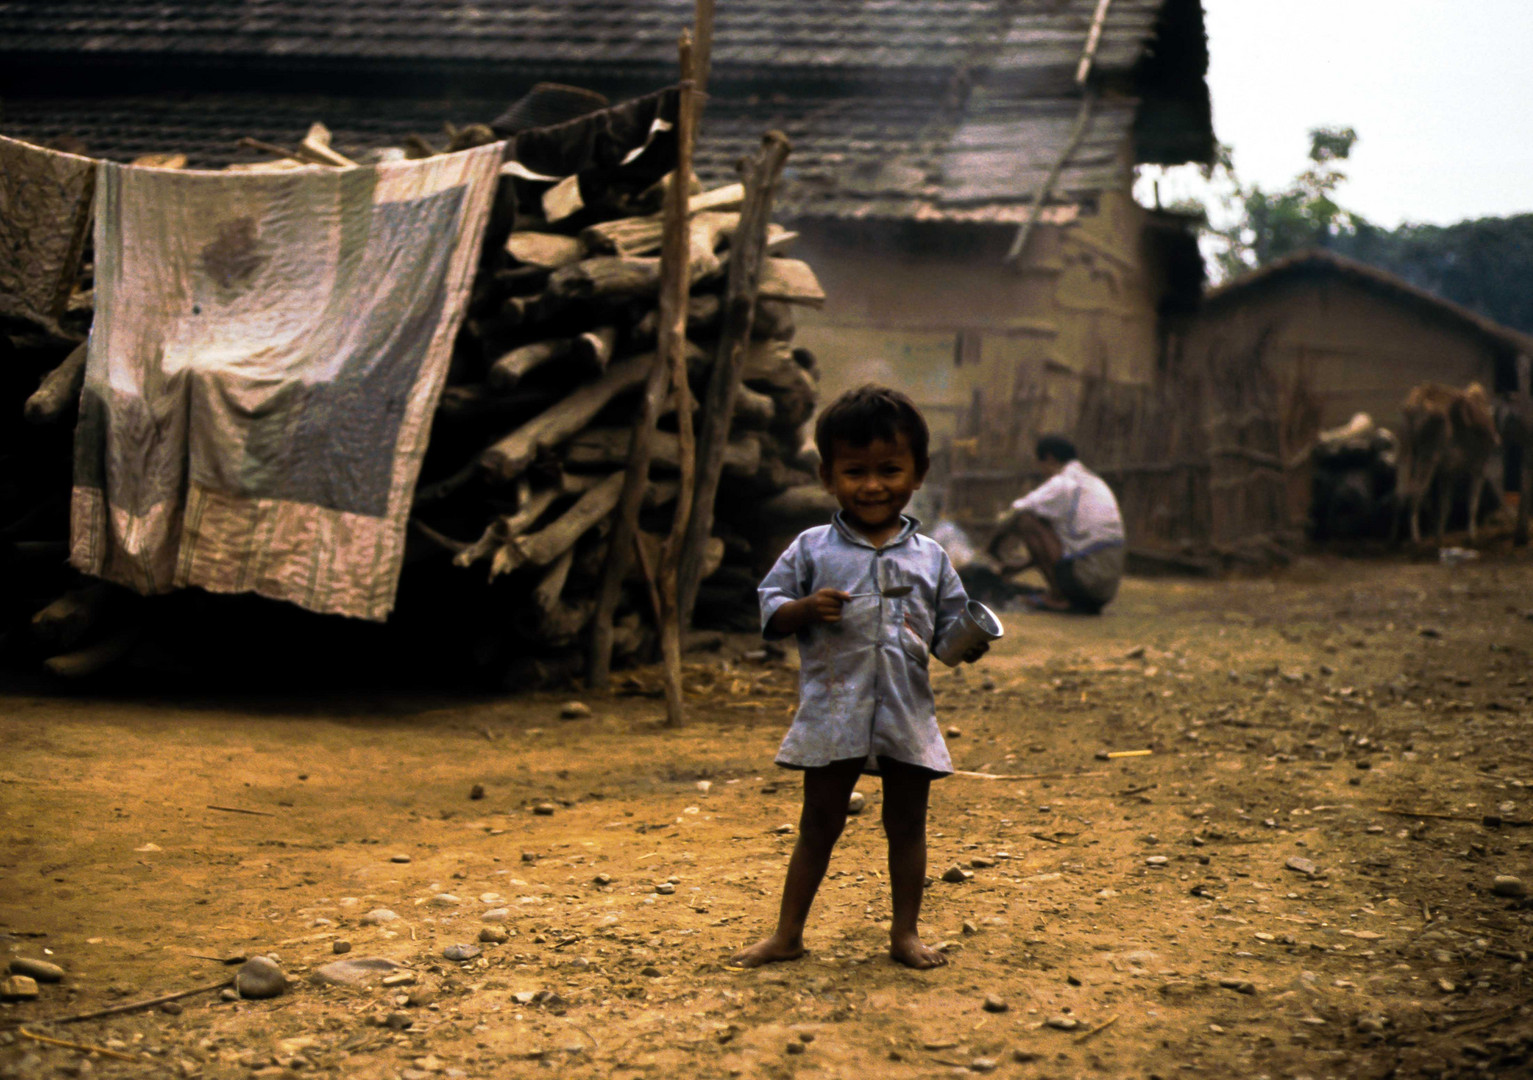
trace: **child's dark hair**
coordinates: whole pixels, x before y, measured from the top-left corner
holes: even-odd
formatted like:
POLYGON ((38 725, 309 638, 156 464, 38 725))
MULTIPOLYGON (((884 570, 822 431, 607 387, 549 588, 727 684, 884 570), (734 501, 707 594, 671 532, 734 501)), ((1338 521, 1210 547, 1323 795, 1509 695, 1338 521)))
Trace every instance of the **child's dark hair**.
POLYGON ((1047 457, 1052 459, 1062 464, 1066 464, 1077 459, 1077 452, 1073 443, 1064 436, 1056 434, 1047 434, 1037 440, 1035 448, 1035 457, 1040 461, 1047 457))
POLYGON ((923 416, 910 398, 896 390, 874 384, 868 384, 843 393, 821 412, 815 427, 815 443, 824 467, 828 469, 832 461, 834 444, 839 441, 856 448, 866 447, 876 440, 893 441, 902 433, 912 453, 918 474, 924 476, 929 467, 929 430, 923 416))

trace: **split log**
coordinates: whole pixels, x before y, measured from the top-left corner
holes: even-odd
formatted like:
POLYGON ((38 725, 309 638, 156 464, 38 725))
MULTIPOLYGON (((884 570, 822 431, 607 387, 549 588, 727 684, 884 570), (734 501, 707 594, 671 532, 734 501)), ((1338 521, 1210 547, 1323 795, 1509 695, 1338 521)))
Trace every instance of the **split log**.
POLYGON ((555 339, 527 344, 510 350, 491 364, 488 372, 487 381, 492 388, 502 392, 511 390, 529 373, 545 365, 570 355, 574 344, 570 339, 555 339))
POLYGON ((627 299, 656 296, 660 281, 660 264, 658 258, 600 256, 562 267, 551 276, 549 286, 551 294, 572 300, 603 299, 627 299))
POLYGON ((24 411, 27 421, 34 424, 47 424, 59 419, 78 403, 83 386, 88 349, 88 342, 80 342, 61 363, 44 377, 39 387, 27 400, 24 411))
POLYGON ((773 258, 767 260, 762 271, 759 295, 765 299, 773 299, 819 307, 825 302, 826 296, 815 274, 808 264, 800 260, 773 258))
POLYGON ((581 194, 579 173, 564 178, 543 193, 541 201, 545 219, 552 224, 571 216, 583 208, 585 204, 581 194))
POLYGON ((532 391, 515 394, 497 394, 484 384, 471 383, 445 387, 437 407, 437 416, 442 420, 454 423, 479 418, 518 414, 533 415, 557 401, 560 395, 552 391, 532 391))
POLYGON ((575 550, 573 546, 552 564, 532 593, 532 598, 539 610, 546 616, 555 609, 559 602, 574 562, 575 550))
POLYGON ((769 395, 761 393, 744 386, 737 387, 732 413, 732 420, 735 426, 751 429, 766 429, 772 426, 776 417, 776 403, 769 395))
POLYGON ((484 467, 501 478, 510 479, 520 474, 534 459, 540 450, 553 448, 586 426, 596 414, 616 396, 642 383, 655 361, 653 354, 644 354, 613 364, 599 379, 578 388, 556 405, 488 448, 481 457, 484 467))
POLYGON ((582 535, 612 512, 622 492, 624 476, 615 473, 600 485, 583 495, 573 507, 544 529, 526 536, 512 537, 495 553, 491 570, 492 578, 525 565, 546 566, 572 548, 582 535))
POLYGON ((604 326, 581 334, 572 342, 573 354, 587 366, 599 371, 605 370, 610 362, 616 345, 618 333, 614 326, 604 326))
POLYGON ((585 253, 579 239, 561 234, 513 231, 506 240, 505 251, 520 263, 543 268, 556 269, 578 261, 585 253))
POLYGON ((68 679, 84 679, 98 674, 125 660, 132 652, 142 637, 142 629, 133 626, 95 644, 74 652, 52 657, 44 661, 44 667, 55 676, 68 679))
MULTIPOLYGON (((688 297, 687 334, 702 337, 709 336, 716 328, 722 307, 722 301, 718 295, 710 293, 699 293, 688 297)), ((631 339, 637 343, 648 345, 657 340, 659 323, 659 309, 650 309, 631 331, 631 339)))
POLYGON ((557 488, 544 489, 533 493, 525 480, 520 487, 519 508, 515 514, 499 517, 492 521, 478 541, 468 546, 454 557, 455 566, 466 567, 496 551, 503 544, 525 532, 543 515, 562 494, 557 488))
POLYGON ((788 340, 792 339, 796 331, 796 322, 791 305, 781 301, 764 299, 757 302, 750 332, 752 338, 788 340))
MULTIPOLYGON (((589 226, 581 231, 579 238, 589 252, 635 255, 657 252, 661 246, 663 230, 663 215, 656 214, 644 217, 622 219, 589 226)), ((693 196, 689 199, 688 212, 695 220, 706 215, 718 215, 725 236, 730 235, 738 221, 738 214, 728 213, 743 203, 744 187, 738 183, 693 196)))
POLYGON ((32 635, 39 643, 57 650, 67 650, 81 642, 110 606, 114 598, 114 587, 104 582, 94 582, 83 587, 69 591, 36 613, 31 620, 32 635))
MULTIPOLYGON (((571 439, 566 448, 564 460, 571 468, 602 469, 620 465, 627 459, 632 433, 627 428, 595 428, 585 430, 571 439)), ((762 458, 759 443, 743 438, 727 443, 723 457, 724 470, 730 475, 741 478, 754 477, 760 469, 762 458)), ((679 468, 681 459, 680 441, 675 433, 657 431, 652 439, 651 464, 674 471, 679 468)))
POLYGON ((527 296, 511 296, 504 300, 496 314, 489 320, 486 329, 506 332, 550 322, 567 312, 571 308, 570 298, 546 291, 527 296))
POLYGON ((794 359, 793 349, 785 342, 770 340, 752 342, 747 349, 741 377, 745 384, 772 397, 776 405, 776 421, 779 429, 794 430, 812 415, 817 403, 817 388, 815 378, 794 359))

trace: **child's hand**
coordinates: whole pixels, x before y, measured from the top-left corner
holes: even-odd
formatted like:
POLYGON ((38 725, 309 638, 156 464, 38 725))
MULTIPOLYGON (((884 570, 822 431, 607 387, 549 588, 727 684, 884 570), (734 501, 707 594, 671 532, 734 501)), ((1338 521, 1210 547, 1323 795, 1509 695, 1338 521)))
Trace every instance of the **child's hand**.
POLYGON ((968 663, 975 663, 985 655, 989 649, 989 642, 980 642, 962 657, 962 661, 968 663))
POLYGON ((835 623, 840 621, 842 607, 850 598, 850 594, 841 590, 826 588, 819 590, 803 599, 809 622, 835 623))

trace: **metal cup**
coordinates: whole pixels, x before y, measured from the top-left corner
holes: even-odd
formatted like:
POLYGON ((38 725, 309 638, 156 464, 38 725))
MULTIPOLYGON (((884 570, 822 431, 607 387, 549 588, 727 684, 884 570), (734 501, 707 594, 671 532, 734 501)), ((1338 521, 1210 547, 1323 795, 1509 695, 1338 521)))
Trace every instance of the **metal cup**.
POLYGON ((963 615, 934 646, 932 653, 938 660, 951 667, 957 667, 975 646, 1000 639, 1004 634, 1004 629, 999 619, 989 608, 976 600, 969 600, 963 615))

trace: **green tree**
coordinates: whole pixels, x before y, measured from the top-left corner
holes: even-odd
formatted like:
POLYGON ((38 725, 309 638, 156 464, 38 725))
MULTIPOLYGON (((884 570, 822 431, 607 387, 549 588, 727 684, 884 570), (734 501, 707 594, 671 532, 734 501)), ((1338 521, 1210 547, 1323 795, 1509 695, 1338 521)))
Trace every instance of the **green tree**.
POLYGON ((1231 277, 1309 247, 1331 247, 1338 238, 1352 236, 1363 223, 1361 218, 1339 206, 1333 195, 1346 176, 1342 168, 1359 136, 1352 127, 1323 127, 1310 130, 1309 166, 1281 191, 1267 192, 1258 185, 1245 186, 1237 179, 1228 147, 1220 147, 1220 164, 1233 193, 1227 197, 1228 208, 1234 212, 1234 219, 1221 228, 1211 224, 1220 276, 1231 277))

